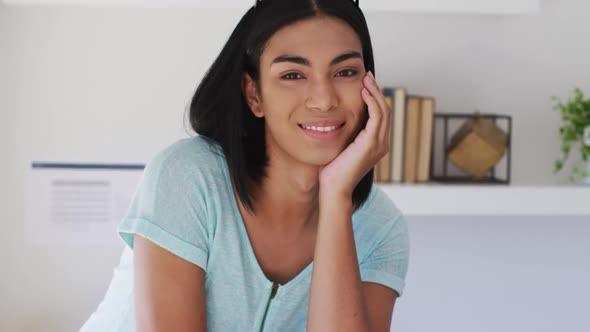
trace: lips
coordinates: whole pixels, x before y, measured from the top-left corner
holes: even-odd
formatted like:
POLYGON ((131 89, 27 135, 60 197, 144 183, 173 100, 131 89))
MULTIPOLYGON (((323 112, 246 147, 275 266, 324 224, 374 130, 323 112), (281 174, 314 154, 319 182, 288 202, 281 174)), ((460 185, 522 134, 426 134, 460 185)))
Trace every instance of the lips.
POLYGON ((340 127, 344 125, 346 121, 338 120, 324 120, 322 121, 314 121, 298 123, 298 124, 301 128, 303 126, 308 127, 334 127, 332 126, 340 127))

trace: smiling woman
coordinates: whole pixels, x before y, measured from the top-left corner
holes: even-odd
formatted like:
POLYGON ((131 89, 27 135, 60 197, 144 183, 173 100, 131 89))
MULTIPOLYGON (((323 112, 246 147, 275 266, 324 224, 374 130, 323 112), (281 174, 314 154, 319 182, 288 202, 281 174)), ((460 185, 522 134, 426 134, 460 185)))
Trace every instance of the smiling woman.
POLYGON ((198 88, 191 103, 190 121, 198 136, 180 140, 157 154, 147 166, 140 186, 118 230, 127 245, 104 300, 82 328, 87 331, 389 331, 395 299, 403 292, 409 257, 409 241, 406 223, 399 210, 380 189, 372 186, 372 168, 388 149, 391 114, 374 76, 372 49, 365 18, 355 2, 348 0, 262 0, 245 14, 198 88))

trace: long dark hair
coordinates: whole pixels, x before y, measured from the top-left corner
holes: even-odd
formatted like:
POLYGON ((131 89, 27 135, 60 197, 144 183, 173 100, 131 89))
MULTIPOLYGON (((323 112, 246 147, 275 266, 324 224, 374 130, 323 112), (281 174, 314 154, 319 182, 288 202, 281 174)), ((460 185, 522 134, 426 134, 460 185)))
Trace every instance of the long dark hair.
MULTIPOLYGON (((365 69, 374 73, 374 61, 371 41, 366 21, 362 12, 352 0, 262 0, 246 12, 234 30, 217 58, 199 85, 191 101, 189 118, 191 126, 196 133, 212 140, 221 146, 228 164, 230 174, 240 200, 249 211, 254 212, 253 203, 254 199, 253 188, 260 184, 265 175, 268 158, 266 151, 264 119, 255 117, 250 110, 241 88, 243 73, 247 72, 255 82, 259 83, 260 75, 260 58, 267 41, 279 29, 302 19, 321 16, 332 16, 347 22, 356 32, 361 42, 365 69)), ((357 209, 365 202, 371 190, 373 179, 373 169, 371 169, 358 184, 353 192, 353 204, 357 209)))

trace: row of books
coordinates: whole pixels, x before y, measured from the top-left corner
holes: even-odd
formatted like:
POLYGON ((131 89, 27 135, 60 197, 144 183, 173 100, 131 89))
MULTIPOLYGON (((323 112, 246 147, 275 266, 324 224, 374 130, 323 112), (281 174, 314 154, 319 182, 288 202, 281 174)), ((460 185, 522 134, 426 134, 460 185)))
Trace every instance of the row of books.
POLYGON ((378 182, 411 183, 430 181, 430 170, 432 154, 432 146, 435 104, 435 98, 408 94, 404 87, 384 87, 382 90, 387 102, 392 109, 392 125, 390 151, 376 164, 374 180, 378 182))

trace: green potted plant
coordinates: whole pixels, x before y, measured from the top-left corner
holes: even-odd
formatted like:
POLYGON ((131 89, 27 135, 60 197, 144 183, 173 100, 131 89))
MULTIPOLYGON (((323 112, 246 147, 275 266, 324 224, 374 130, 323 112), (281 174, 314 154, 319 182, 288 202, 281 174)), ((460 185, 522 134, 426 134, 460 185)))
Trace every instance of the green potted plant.
POLYGON ((565 163, 569 157, 573 146, 579 145, 579 149, 582 159, 585 164, 583 167, 575 164, 569 177, 570 182, 574 182, 575 178, 580 175, 583 179, 583 182, 590 185, 590 99, 584 99, 584 95, 579 88, 574 88, 574 99, 568 99, 567 102, 562 102, 558 97, 554 96, 552 98, 555 103, 553 109, 560 112, 562 121, 559 131, 561 142, 561 149, 562 157, 554 162, 554 174, 563 169, 565 163))

